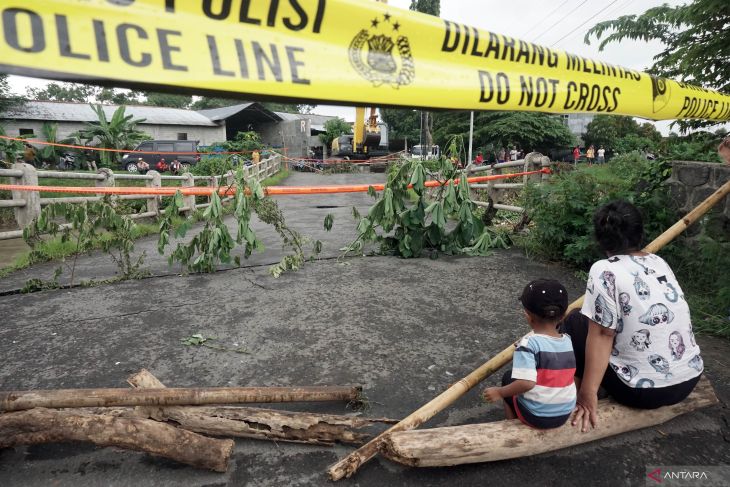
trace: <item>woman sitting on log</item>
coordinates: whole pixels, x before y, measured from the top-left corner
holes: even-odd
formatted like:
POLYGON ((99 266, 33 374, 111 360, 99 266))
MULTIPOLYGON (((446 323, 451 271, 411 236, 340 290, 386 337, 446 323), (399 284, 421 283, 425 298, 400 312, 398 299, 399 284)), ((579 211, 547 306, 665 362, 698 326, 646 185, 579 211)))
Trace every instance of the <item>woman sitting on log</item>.
POLYGON ((576 382, 579 387, 576 409, 572 424, 579 425, 584 432, 597 425, 597 397, 599 386, 603 387, 614 400, 627 406, 642 409, 652 409, 681 402, 688 396, 697 383, 703 370, 703 362, 692 329, 689 308, 682 291, 670 267, 661 257, 641 251, 643 224, 638 208, 625 201, 615 201, 602 206, 594 216, 595 237, 607 258, 594 263, 590 270, 583 307, 566 316, 560 331, 571 336, 576 357, 576 382))

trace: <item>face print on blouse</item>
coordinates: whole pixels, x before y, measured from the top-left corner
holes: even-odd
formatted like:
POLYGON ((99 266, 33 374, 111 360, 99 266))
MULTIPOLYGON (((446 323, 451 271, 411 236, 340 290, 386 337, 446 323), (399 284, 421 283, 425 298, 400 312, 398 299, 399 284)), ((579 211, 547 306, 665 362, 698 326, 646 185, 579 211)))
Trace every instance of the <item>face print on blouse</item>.
POLYGON ((634 285, 635 291, 637 295, 640 300, 646 300, 650 298, 650 291, 649 287, 645 281, 640 278, 638 273, 633 273, 634 277, 634 285))
POLYGON ((674 360, 680 360, 682 357, 686 349, 681 333, 677 331, 675 331, 670 334, 668 341, 668 344, 671 355, 674 360))
POLYGON ((662 302, 651 306, 648 311, 639 317, 639 322, 652 326, 671 323, 674 318, 674 313, 670 310, 662 302))
POLYGON ((630 314, 632 307, 630 304, 630 297, 628 293, 620 293, 619 296, 619 300, 621 307, 622 313, 624 316, 628 316, 630 314))
POLYGON ((623 364, 621 366, 617 366, 611 363, 611 366, 618 376, 622 378, 625 382, 630 382, 633 377, 638 373, 638 369, 635 366, 623 364))
POLYGON ((695 355, 697 356, 692 357, 688 363, 689 367, 690 367, 700 372, 703 370, 703 361, 700 355, 695 355))
POLYGON ((649 330, 645 329, 642 329, 637 331, 632 334, 632 338, 630 344, 635 350, 640 351, 646 351, 649 347, 651 345, 650 334, 649 330))
POLYGON ((595 322, 607 327, 611 326, 613 322, 613 314, 607 307, 607 303, 603 296, 599 294, 596 299, 594 306, 594 320, 595 322))
POLYGON ((667 379, 672 375, 669 371, 670 367, 669 363, 667 359, 657 354, 653 354, 648 357, 649 364, 658 372, 665 375, 667 379))
POLYGON ((610 271, 603 271, 600 276, 600 280, 604 289, 606 290, 609 296, 615 296, 615 275, 610 271))
POLYGON ((655 270, 648 267, 644 265, 642 261, 644 260, 643 258, 634 256, 633 255, 629 257, 634 263, 641 267, 645 275, 650 275, 655 273, 655 270))

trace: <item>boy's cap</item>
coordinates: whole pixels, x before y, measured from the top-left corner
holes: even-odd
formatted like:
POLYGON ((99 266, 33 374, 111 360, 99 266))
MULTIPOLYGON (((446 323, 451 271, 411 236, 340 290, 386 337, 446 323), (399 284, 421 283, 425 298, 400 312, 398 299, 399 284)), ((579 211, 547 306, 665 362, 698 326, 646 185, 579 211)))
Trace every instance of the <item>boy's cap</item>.
POLYGON ((539 279, 531 282, 524 288, 520 300, 525 309, 542 318, 548 319, 561 317, 565 312, 568 306, 568 293, 564 286, 558 281, 551 279, 539 279))

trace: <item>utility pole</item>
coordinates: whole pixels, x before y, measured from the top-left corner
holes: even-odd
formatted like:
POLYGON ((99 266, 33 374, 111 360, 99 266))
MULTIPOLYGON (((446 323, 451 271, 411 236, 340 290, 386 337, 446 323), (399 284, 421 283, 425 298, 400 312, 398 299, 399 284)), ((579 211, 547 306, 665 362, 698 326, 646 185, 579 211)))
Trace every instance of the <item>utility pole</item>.
POLYGON ((469 137, 468 160, 465 162, 464 167, 468 167, 472 163, 473 157, 472 151, 473 147, 473 139, 474 117, 474 111, 470 111, 470 124, 469 137))

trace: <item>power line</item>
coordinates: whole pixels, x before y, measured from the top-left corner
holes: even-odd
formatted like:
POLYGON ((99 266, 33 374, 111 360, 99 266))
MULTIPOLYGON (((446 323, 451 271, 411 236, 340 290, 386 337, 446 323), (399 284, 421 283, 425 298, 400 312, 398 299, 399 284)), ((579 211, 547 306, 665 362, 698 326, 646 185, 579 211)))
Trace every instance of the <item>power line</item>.
MULTIPOLYGON (((617 6, 606 13, 606 17, 611 17, 614 13, 619 11, 621 10, 630 3, 633 1, 631 0, 625 0, 624 2, 618 5, 617 6)), ((564 37, 562 40, 575 36, 574 32, 573 34, 569 34, 568 37, 564 37)), ((561 41, 556 41, 555 45, 556 44, 561 41)))
POLYGON ((545 34, 554 28, 554 27, 567 18, 588 1, 589 0, 584 0, 578 5, 557 21, 536 37, 531 40, 532 43, 536 41, 545 34))
POLYGON ((612 2, 592 16, 576 27, 567 34, 556 41, 550 46, 553 47, 558 43, 571 35, 577 31, 581 27, 600 14, 606 10, 619 1, 620 0, 613 0, 612 2))
POLYGON ((537 27, 554 14, 562 7, 566 4, 572 0, 566 0, 563 2, 546 16, 542 17, 542 20, 539 21, 524 32, 520 37, 525 37, 531 31, 535 28, 537 27))

